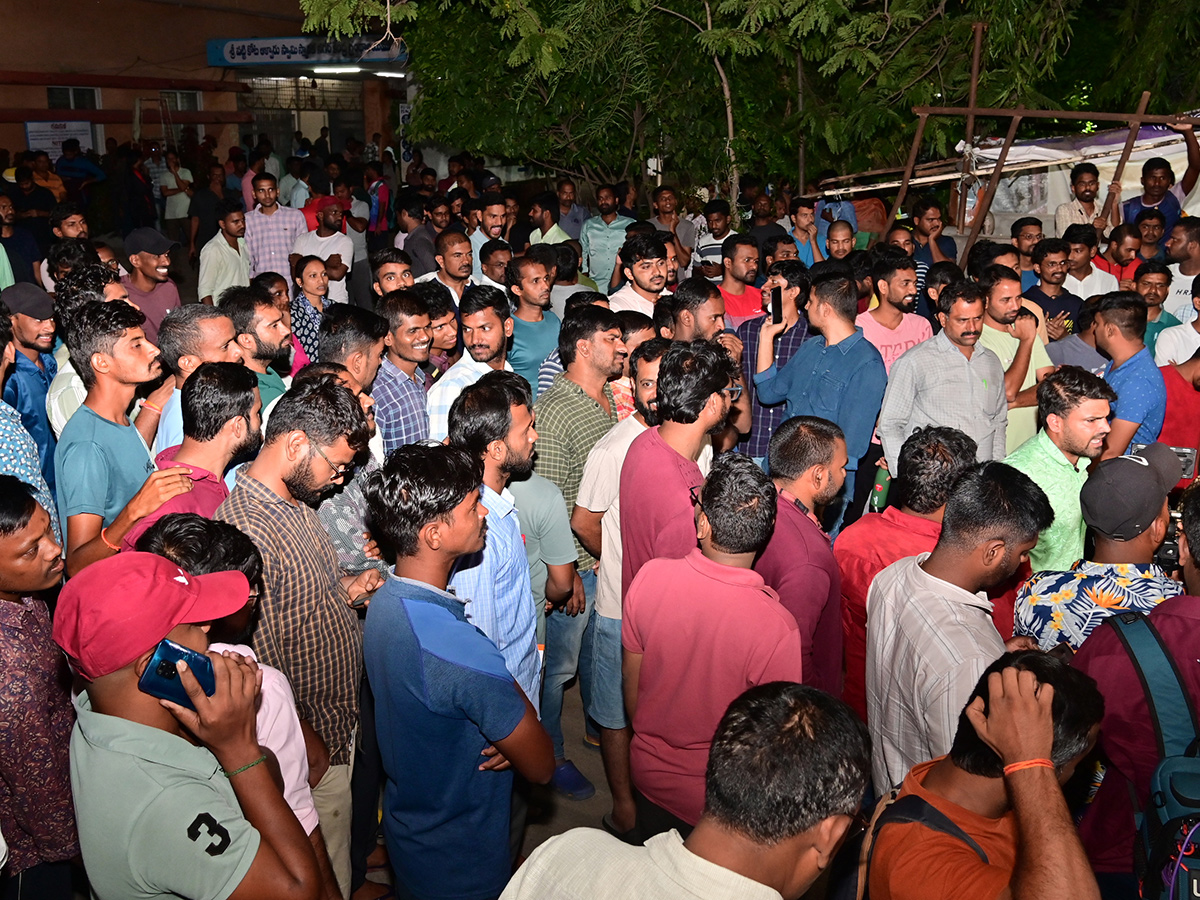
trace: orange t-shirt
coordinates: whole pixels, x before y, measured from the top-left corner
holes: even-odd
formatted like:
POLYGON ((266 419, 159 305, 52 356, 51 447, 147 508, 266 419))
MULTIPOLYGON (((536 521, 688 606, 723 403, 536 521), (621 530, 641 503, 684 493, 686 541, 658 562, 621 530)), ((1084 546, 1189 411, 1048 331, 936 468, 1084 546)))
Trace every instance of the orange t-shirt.
POLYGON ((876 840, 869 878, 869 894, 872 900, 987 900, 998 896, 1009 886, 1015 866, 1017 837, 1015 817, 1011 811, 999 819, 990 819, 965 809, 925 790, 922 783, 928 772, 943 757, 914 767, 905 778, 899 796, 917 794, 949 818, 978 843, 990 862, 985 866, 971 847, 953 836, 934 831, 918 823, 900 823, 884 826, 876 840))

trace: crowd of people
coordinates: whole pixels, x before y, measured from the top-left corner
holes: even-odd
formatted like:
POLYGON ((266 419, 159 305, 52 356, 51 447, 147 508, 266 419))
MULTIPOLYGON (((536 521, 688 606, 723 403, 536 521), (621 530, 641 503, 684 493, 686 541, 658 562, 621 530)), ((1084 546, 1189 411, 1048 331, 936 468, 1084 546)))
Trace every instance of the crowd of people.
POLYGON ((1200 221, 1182 210, 1200 172, 1200 145, 1182 128, 1189 156, 1182 180, 1162 158, 1144 163, 1141 195, 1102 210, 1098 169, 1081 162, 1049 236, 1036 216, 1017 219, 1009 241, 977 241, 960 269, 938 198, 919 197, 906 217, 865 233, 848 200, 770 196, 751 178, 747 195, 689 214, 672 186, 655 187, 644 219, 632 185, 589 185, 590 210, 569 178, 523 201, 466 153, 452 158, 445 179, 418 158, 401 173, 375 143, 297 140, 283 176, 269 139, 208 167, 204 188, 168 146, 158 192, 115 249, 89 239, 89 190, 100 182, 65 144, 57 175, 37 153, 20 159, 0 206, 0 829, 5 841, 4 898, 151 897, 359 900, 406 898, 800 897, 821 877, 831 897, 866 888, 874 899, 1138 897, 1134 819, 1164 749, 1116 618, 1145 619, 1176 666, 1189 703, 1200 702, 1193 590, 1200 594, 1200 495, 1192 486, 1200 437, 1200 221), (612 806, 601 820, 521 853, 532 791, 544 784, 565 803, 596 794, 563 740, 563 694, 576 680, 612 806), (196 258, 199 302, 183 304, 173 276, 196 258))

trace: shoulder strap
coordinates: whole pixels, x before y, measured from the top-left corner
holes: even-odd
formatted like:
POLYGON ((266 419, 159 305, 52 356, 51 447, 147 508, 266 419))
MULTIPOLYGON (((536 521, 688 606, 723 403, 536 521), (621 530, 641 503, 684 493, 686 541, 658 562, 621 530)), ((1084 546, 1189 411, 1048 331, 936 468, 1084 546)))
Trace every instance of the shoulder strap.
POLYGON ((1141 612, 1131 611, 1108 617, 1105 622, 1113 628, 1131 660, 1143 688, 1151 716, 1160 759, 1170 756, 1183 756, 1200 733, 1196 712, 1183 688, 1178 670, 1152 623, 1141 612))
POLYGON ((976 841, 942 812, 918 795, 910 794, 895 800, 896 791, 892 790, 891 799, 885 797, 873 816, 864 839, 863 852, 860 856, 860 875, 858 893, 859 900, 867 900, 869 892, 869 875, 876 839, 880 830, 886 825, 894 823, 913 823, 920 824, 936 832, 949 835, 968 845, 976 854, 984 865, 989 865, 988 856, 976 841))

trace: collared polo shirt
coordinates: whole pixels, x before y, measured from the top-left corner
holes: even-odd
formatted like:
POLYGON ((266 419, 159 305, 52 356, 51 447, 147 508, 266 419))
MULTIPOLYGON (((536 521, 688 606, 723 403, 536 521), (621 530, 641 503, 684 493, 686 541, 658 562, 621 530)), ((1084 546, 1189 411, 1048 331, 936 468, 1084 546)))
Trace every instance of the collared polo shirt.
POLYGON ((838 697, 842 691, 842 633, 840 619, 840 574, 829 538, 806 510, 780 492, 777 496, 777 515, 773 534, 753 568, 779 596, 781 604, 795 618, 800 630, 804 682, 838 697))
POLYGON ((392 362, 390 358, 385 353, 371 393, 375 401, 375 418, 383 440, 385 454, 389 454, 399 447, 426 439, 429 434, 429 417, 424 378, 419 369, 417 378, 410 377, 392 362))
POLYGON ((1039 534, 1038 541, 1030 553, 1030 564, 1033 572, 1065 570, 1083 556, 1086 530, 1079 499, 1081 488, 1087 480, 1087 463, 1082 458, 1077 465, 1072 465, 1043 429, 1017 449, 1003 461, 1030 477, 1045 493, 1054 511, 1054 522, 1039 534))
MULTIPOLYGON (((556 376, 550 389, 537 398, 535 408, 538 436, 535 470, 556 485, 562 493, 569 515, 576 503, 587 457, 594 445, 618 423, 617 409, 610 383, 604 385, 604 396, 609 406, 608 411, 563 373, 556 376)), ((595 560, 576 539, 579 569, 585 572, 595 564, 595 560)))
POLYGON ((1104 374, 1105 379, 1117 394, 1117 401, 1113 405, 1112 418, 1139 424, 1126 453, 1132 452, 1133 444, 1146 444, 1155 442, 1160 434, 1165 417, 1166 403, 1166 391, 1161 373, 1155 365, 1148 347, 1144 347, 1117 368, 1110 362, 1104 374))
POLYGON ((865 684, 867 616, 867 595, 873 579, 885 568, 900 559, 931 551, 936 544, 941 531, 940 523, 902 512, 899 508, 889 506, 881 513, 868 513, 841 532, 832 547, 839 567, 842 604, 842 632, 845 663, 845 682, 842 696, 865 722, 867 715, 865 684))
POLYGON ((286 392, 287 387, 282 377, 268 366, 265 372, 255 372, 263 409, 265 410, 276 400, 286 392))
POLYGON ((157 900, 164 897, 226 898, 234 891, 251 868, 262 837, 245 818, 232 785, 210 750, 163 730, 93 711, 86 690, 74 700, 77 719, 70 741, 70 772, 80 843, 94 895, 100 900, 157 900))
POLYGON ((817 416, 836 423, 844 431, 849 459, 847 470, 853 471, 867 451, 887 384, 887 376, 881 354, 864 336, 861 328, 857 326, 854 334, 830 347, 820 334, 805 342, 781 370, 776 364, 753 376, 759 402, 767 404, 786 402, 785 418, 801 415, 817 416))
POLYGON ((488 511, 486 544, 483 550, 459 558, 451 575, 450 585, 464 604, 467 619, 488 637, 498 648, 510 672, 535 708, 539 708, 542 673, 536 638, 536 612, 518 512, 512 494, 506 488, 501 495, 485 484, 481 486, 481 503, 488 511))
MULTIPOLYGON (((451 406, 465 387, 477 381, 486 373, 493 370, 490 364, 477 362, 465 351, 461 358, 451 366, 429 387, 427 395, 427 405, 429 417, 429 438, 436 441, 442 441, 448 434, 448 417, 451 406)), ((505 371, 512 371, 512 367, 506 359, 503 367, 505 371)))
POLYGON ((491 641, 467 621, 462 602, 453 594, 420 582, 393 576, 375 593, 364 626, 364 658, 376 705, 379 748, 386 777, 382 820, 391 863, 405 894, 421 897, 449 897, 479 900, 497 897, 512 872, 508 846, 513 771, 479 771, 484 748, 511 735, 526 712, 504 660, 491 641))
POLYGON ((634 736, 630 751, 632 774, 639 791, 653 802, 693 825, 704 807, 705 774, 712 737, 729 704, 750 687, 777 680, 798 682, 802 680, 800 631, 792 615, 779 603, 779 597, 754 570, 718 564, 695 549, 682 559, 655 559, 643 566, 626 594, 622 622, 622 646, 626 652, 642 655, 637 688, 638 702, 632 721, 634 736), (702 673, 695 665, 703 659, 702 673))
POLYGON ((583 271, 592 276, 603 289, 608 285, 617 262, 617 255, 626 238, 626 228, 636 220, 618 214, 611 223, 606 223, 602 217, 596 216, 589 218, 583 223, 580 232, 583 271))
POLYGON ((201 298, 211 297, 215 304, 226 289, 236 286, 247 286, 250 282, 250 259, 245 238, 236 238, 237 250, 230 246, 223 233, 219 232, 201 248, 199 263, 199 277, 197 296, 201 298))
POLYGON ((1004 370, 998 357, 990 350, 977 344, 968 359, 943 331, 932 339, 922 342, 904 353, 892 366, 880 413, 878 430, 890 471, 898 471, 898 458, 903 441, 916 429, 931 425, 957 428, 976 440, 978 460, 1003 459, 1006 451, 1007 402, 1004 385, 1004 370))
MULTIPOLYGON (((771 436, 785 417, 785 403, 766 404, 760 400, 754 380, 750 380, 746 387, 750 391, 753 414, 749 437, 738 446, 740 451, 753 458, 766 457, 771 436)), ((793 326, 775 339, 775 364, 778 369, 783 369, 810 335, 806 317, 802 315, 793 326)), ((755 372, 758 351, 761 340, 762 318, 746 320, 736 328, 736 334, 743 343, 742 372, 755 372)))
MULTIPOLYGON (((175 513, 193 513, 211 519, 230 493, 221 474, 214 473, 194 465, 185 464, 191 470, 188 476, 192 483, 191 490, 177 495, 168 500, 155 511, 137 522, 122 540, 121 550, 132 550, 140 537, 164 516, 175 513)), ((154 460, 158 468, 169 468, 175 465, 174 458, 180 447, 172 446, 159 453, 154 460)))
POLYGON ((867 605, 867 648, 866 673, 868 724, 872 740, 872 766, 876 789, 881 792, 899 783, 913 766, 948 752, 958 726, 959 716, 983 671, 1005 652, 1004 644, 991 618, 992 604, 984 593, 974 594, 925 573, 920 565, 930 554, 926 553, 898 561, 878 574, 869 589, 867 605))
POLYGON ((333 766, 350 764, 350 741, 358 721, 358 695, 361 678, 361 635, 357 612, 350 607, 333 546, 314 510, 301 503, 289 503, 242 469, 237 472, 235 488, 213 516, 236 526, 255 542, 264 560, 263 582, 253 646, 259 660, 282 671, 292 684, 301 716, 308 721, 327 744, 333 766))
POLYGON ((682 558, 697 547, 696 522, 690 491, 702 485, 704 478, 696 462, 681 455, 663 440, 657 426, 646 430, 632 442, 622 464, 619 495, 620 505, 620 527, 623 551, 621 574, 622 597, 626 594, 635 577, 644 564, 655 558, 682 558))
POLYGON ((575 202, 567 213, 560 212, 558 227, 566 233, 570 239, 580 240, 582 227, 590 217, 589 210, 575 202))
POLYGON ((47 411, 48 392, 58 370, 56 359, 50 353, 39 353, 40 367, 21 352, 15 352, 16 365, 4 385, 3 401, 19 412, 23 426, 37 444, 43 476, 52 490, 55 484, 54 461, 56 442, 47 411))
POLYGON ((564 243, 571 240, 571 236, 557 224, 553 224, 544 234, 540 229, 534 229, 530 236, 530 244, 539 244, 543 243, 552 244, 564 243))

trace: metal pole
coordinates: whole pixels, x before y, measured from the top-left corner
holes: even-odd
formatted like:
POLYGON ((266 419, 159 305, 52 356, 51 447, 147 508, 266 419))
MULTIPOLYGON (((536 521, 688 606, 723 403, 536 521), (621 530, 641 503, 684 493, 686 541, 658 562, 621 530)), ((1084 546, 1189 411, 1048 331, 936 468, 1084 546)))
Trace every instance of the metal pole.
MULTIPOLYGON (((1127 124, 1130 120, 1129 114, 1062 110, 1023 110, 1022 118, 1047 119, 1062 119, 1074 121, 1093 121, 1116 122, 1127 124)), ((942 107, 918 106, 912 109, 913 113, 919 116, 964 116, 972 112, 977 116, 988 118, 1004 118, 1014 115, 1014 110, 1010 108, 989 108, 942 107)), ((1184 115, 1142 115, 1141 120, 1142 124, 1162 124, 1185 123, 1200 124, 1200 117, 1184 115)))
POLYGON ((1024 113, 1024 106, 1018 106, 1014 112, 1002 149, 990 176, 987 188, 976 210, 967 242, 960 256, 959 267, 965 269, 967 257, 981 230, 999 184, 1004 163, 1015 139, 1017 130, 1024 113))
MULTIPOLYGON (((977 101, 977 93, 980 70, 983 34, 986 27, 985 23, 977 22, 973 24, 974 42, 969 90, 968 106, 973 110, 977 101)), ((975 124, 975 114, 969 111, 966 118, 965 135, 965 146, 962 163, 962 174, 966 174, 969 168, 969 158, 968 153, 973 143, 975 124)), ((957 199, 955 221, 956 226, 960 231, 965 223, 967 199, 962 180, 960 180, 957 191, 957 199)))
POLYGON ((916 162, 927 121, 927 115, 923 113, 918 113, 919 119, 917 128, 904 171, 903 177, 897 197, 889 215, 889 223, 894 222, 904 202, 916 162))
MULTIPOLYGON (((1147 109, 1151 94, 1149 91, 1145 91, 1142 95, 1134 118, 1130 120, 1129 133, 1115 172, 1113 181, 1119 183, 1121 179, 1137 139, 1142 122, 1142 117, 1147 109)), ((1106 227, 1111 214, 1114 197, 1113 193, 1107 193, 1101 214, 1106 227)))

